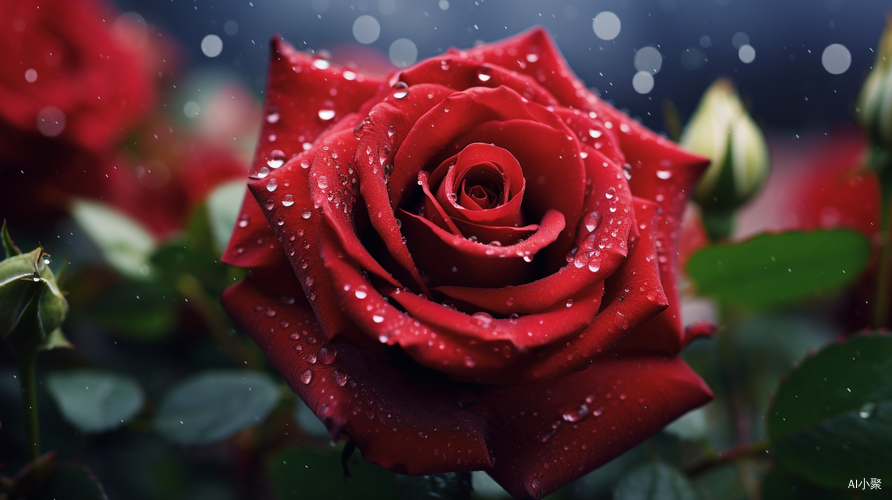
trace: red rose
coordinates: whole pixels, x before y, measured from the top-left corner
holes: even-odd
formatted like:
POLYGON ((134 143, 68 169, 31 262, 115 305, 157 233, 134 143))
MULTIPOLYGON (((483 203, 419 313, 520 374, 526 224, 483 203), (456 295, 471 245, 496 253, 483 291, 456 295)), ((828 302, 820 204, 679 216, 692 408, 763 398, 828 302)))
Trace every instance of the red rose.
POLYGON ((710 390, 676 354, 690 338, 681 327, 676 285, 678 230, 688 193, 707 162, 682 151, 598 99, 573 76, 544 30, 536 29, 505 41, 449 53, 420 63, 385 82, 303 54, 274 38, 264 126, 241 216, 223 260, 253 270, 249 277, 224 292, 223 303, 230 315, 256 340, 279 372, 333 433, 350 436, 370 461, 408 475, 484 469, 515 497, 543 496, 627 450, 684 413, 710 400, 710 390))
POLYGON ((107 5, 94 0, 0 0, 0 124, 18 132, 60 138, 69 143, 95 150, 101 149, 125 134, 127 128, 153 106, 155 97, 151 78, 138 53, 130 49, 128 43, 113 36, 111 28, 115 15, 107 5))
POLYGON ((65 209, 64 194, 97 197, 102 196, 105 186, 104 170, 96 167, 107 162, 107 153, 154 104, 156 99, 152 74, 149 70, 146 51, 135 47, 132 39, 124 39, 112 29, 117 17, 109 4, 95 0, 0 0, 0 185, 7 187, 0 198, 0 212, 20 223, 45 222, 65 209), (20 210, 24 203, 30 205, 28 210, 20 210))

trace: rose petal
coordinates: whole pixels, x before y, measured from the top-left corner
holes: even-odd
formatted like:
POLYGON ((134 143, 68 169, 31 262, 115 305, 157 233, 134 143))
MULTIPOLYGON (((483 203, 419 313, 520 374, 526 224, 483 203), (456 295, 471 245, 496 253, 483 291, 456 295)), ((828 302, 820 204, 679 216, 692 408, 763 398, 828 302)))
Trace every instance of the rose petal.
POLYGON ((349 114, 358 110, 384 86, 384 82, 375 77, 334 65, 322 59, 315 59, 297 50, 277 36, 270 41, 271 49, 270 66, 268 74, 263 124, 253 164, 253 172, 258 172, 265 167, 269 169, 268 162, 288 159, 306 149, 323 131, 349 114))
POLYGON ((482 386, 483 401, 499 412, 506 424, 490 432, 493 454, 497 459, 488 473, 515 498, 541 498, 607 462, 641 442, 686 412, 707 402, 713 397, 711 391, 681 358, 650 355, 632 356, 601 359, 587 369, 544 384, 512 386, 482 386))
POLYGON ((558 105, 559 101, 544 87, 532 77, 498 65, 488 64, 476 52, 474 57, 470 57, 470 52, 457 50, 452 48, 446 54, 422 62, 400 73, 399 79, 411 86, 420 83, 436 83, 458 91, 476 87, 484 87, 495 88, 504 86, 512 89, 526 99, 544 106, 558 105))
POLYGON ((434 289, 458 301, 503 315, 515 313, 526 314, 541 312, 578 295, 584 290, 604 280, 613 273, 624 259, 628 251, 627 245, 634 218, 631 208, 631 195, 622 173, 622 168, 592 148, 587 148, 579 154, 585 154, 584 162, 586 178, 593 180, 585 189, 591 190, 581 211, 587 215, 580 219, 576 238, 577 252, 563 258, 571 260, 556 272, 538 280, 515 286, 500 287, 440 286, 434 289), (510 298, 514 306, 505 307, 510 298))
MULTIPOLYGON (((554 113, 535 103, 527 102, 517 93, 506 87, 492 88, 472 88, 462 92, 453 93, 433 107, 417 120, 397 149, 394 161, 394 171, 389 183, 394 208, 401 205, 409 187, 416 181, 418 172, 424 168, 427 162, 462 135, 480 125, 494 121, 518 120, 542 124, 541 130, 551 129, 562 133, 562 141, 550 145, 547 151, 555 151, 559 148, 573 151, 573 142, 566 139, 573 135, 554 113)), ((584 178, 582 162, 567 159, 560 174, 570 180, 584 178)), ((496 144, 518 158, 527 178, 526 170, 535 166, 520 159, 521 149, 531 149, 531 144, 527 143, 525 148, 517 148, 496 144)), ((458 149, 472 142, 495 142, 468 135, 470 139, 458 149)), ((567 191, 567 197, 581 205, 581 190, 579 198, 575 200, 573 191, 567 191)), ((552 164, 560 160, 555 152, 555 156, 546 163, 552 164)), ((573 190, 573 182, 567 182, 565 188, 573 190)), ((494 133, 498 137, 508 139, 507 134, 494 133)), ((531 186, 526 195, 531 196, 534 191, 531 186)), ((566 210, 565 217, 571 217, 570 210, 566 210)), ((540 207, 543 214, 546 208, 555 207, 540 207)), ((398 120, 395 116, 387 120, 398 120)), ((540 137, 534 144, 540 144, 540 137)))
POLYGON ((350 436, 361 450, 364 459, 400 473, 413 475, 488 468, 492 463, 485 441, 487 429, 491 424, 476 412, 461 409, 460 402, 466 389, 459 385, 415 371, 410 376, 381 364, 358 347, 342 341, 328 342, 317 326, 312 312, 304 301, 285 302, 261 293, 250 279, 245 279, 224 291, 222 299, 224 306, 237 323, 248 332, 289 385, 325 424, 335 440, 341 434, 350 436))
POLYGON ((467 57, 481 60, 494 66, 505 68, 530 77, 553 96, 561 105, 582 109, 588 109, 601 103, 600 99, 590 92, 572 71, 561 54, 557 49, 547 31, 542 27, 535 27, 524 32, 497 42, 482 45, 466 51, 467 57))
POLYGON ((466 380, 472 379, 479 373, 493 373, 515 361, 517 354, 509 342, 499 341, 491 343, 491 349, 480 350, 472 339, 442 335, 419 319, 412 317, 391 305, 381 294, 412 293, 406 290, 378 290, 367 281, 351 261, 343 253, 338 241, 328 228, 324 228, 320 240, 320 252, 334 284, 339 305, 345 316, 356 325, 357 333, 387 345, 399 344, 408 355, 423 366, 442 372, 456 375, 466 380))
POLYGON ((524 194, 523 210, 529 221, 535 221, 551 208, 564 213, 567 229, 543 258, 549 263, 548 272, 553 272, 565 263, 564 258, 576 235, 576 228, 581 217, 586 185, 586 168, 580 156, 579 146, 563 124, 558 128, 530 120, 512 120, 486 122, 465 132, 453 141, 453 148, 463 148, 474 142, 491 143, 508 151, 518 160, 528 187, 524 194), (547 148, 540 144, 548 144, 547 148))
POLYGON ((517 349, 522 351, 551 343, 559 343, 568 336, 583 331, 591 322, 598 310, 603 292, 603 286, 598 286, 589 291, 586 295, 556 306, 551 310, 538 314, 506 319, 495 318, 484 312, 467 314, 444 305, 413 294, 401 293, 390 293, 390 297, 401 305, 413 317, 436 329, 440 334, 461 338, 469 338, 486 343, 499 340, 508 341, 517 349))
POLYGON ((524 171, 514 156, 507 150, 490 144, 472 143, 463 147, 458 154, 442 163, 430 176, 430 183, 438 185, 436 199, 447 214, 454 218, 486 226, 509 226, 517 224, 521 217, 520 211, 525 187, 524 171), (492 208, 486 210, 465 206, 470 200, 464 188, 455 185, 461 183, 471 168, 478 165, 478 170, 491 170, 490 176, 499 176, 498 181, 501 186, 500 197, 492 208), (449 195, 459 194, 452 200, 449 195))
POLYGON ((618 136, 627 161, 632 166, 630 185, 633 195, 656 201, 660 211, 656 225, 657 233, 657 257, 660 268, 661 280, 669 301, 669 308, 657 318, 646 325, 644 329, 652 329, 655 335, 672 335, 676 340, 664 345, 670 348, 668 354, 675 354, 684 340, 677 283, 678 265, 678 253, 681 223, 689 195, 700 176, 710 161, 680 149, 677 145, 655 134, 615 109, 605 114, 611 115, 615 127, 620 129, 618 136))
POLYGON ((540 223, 537 231, 523 241, 509 246, 499 246, 477 242, 445 231, 427 219, 403 211, 403 224, 408 235, 407 243, 420 269, 429 275, 431 284, 442 285, 453 283, 461 283, 466 286, 500 286, 526 282, 533 272, 532 259, 540 251, 553 243, 565 227, 563 215, 553 209, 547 213, 540 223))
POLYGON ((660 275, 656 260, 655 231, 652 225, 644 222, 657 220, 655 203, 636 198, 633 203, 636 218, 643 227, 640 236, 619 268, 607 279, 601 310, 584 331, 565 342, 552 343, 524 362, 502 372, 499 380, 503 383, 533 382, 555 379, 575 371, 583 370, 601 354, 608 352, 618 344, 628 350, 656 350, 667 349, 665 345, 676 348, 672 343, 676 337, 660 332, 641 333, 640 326, 656 316, 667 307, 667 299, 660 281, 660 275))
MULTIPOLYGON (((392 257, 412 278, 421 291, 427 292, 426 286, 418 273, 411 254, 403 243, 399 222, 394 214, 391 202, 392 191, 391 176, 387 166, 394 161, 393 156, 407 132, 422 114, 449 95, 450 91, 444 87, 433 85, 418 85, 401 98, 389 96, 370 110, 368 116, 357 129, 359 144, 356 151, 355 163, 360 179, 360 191, 370 216, 370 221, 392 257)), ((417 176, 417 170, 411 176, 417 176)))
POLYGON ((228 265, 245 268, 252 268, 269 265, 280 261, 287 262, 283 252, 270 225, 253 195, 247 188, 237 221, 220 261, 228 265))

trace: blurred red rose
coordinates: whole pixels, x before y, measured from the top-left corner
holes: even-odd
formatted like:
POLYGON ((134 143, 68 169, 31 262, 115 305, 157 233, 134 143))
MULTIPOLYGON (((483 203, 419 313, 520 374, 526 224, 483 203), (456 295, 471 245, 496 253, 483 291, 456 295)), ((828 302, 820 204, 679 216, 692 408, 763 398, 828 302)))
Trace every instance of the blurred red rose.
POLYGON ((100 167, 109 151, 155 104, 156 98, 152 73, 145 48, 112 28, 117 15, 111 5, 95 0, 0 0, 0 158, 0 182, 5 188, 0 205, 0 211, 19 220, 38 220, 64 207, 65 202, 59 195, 64 193, 98 197, 103 191, 103 172, 100 167))
POLYGON ((118 154, 114 162, 107 163, 102 170, 106 175, 102 197, 104 201, 129 214, 148 228, 155 236, 164 237, 183 229, 194 207, 202 202, 214 188, 228 181, 243 178, 248 172, 248 162, 238 156, 237 152, 216 142, 198 137, 193 133, 160 117, 148 124, 136 138, 127 152, 118 154))
POLYGON ((25 132, 60 138, 68 142, 94 150, 100 150, 121 137, 132 124, 154 106, 155 99, 152 78, 139 54, 110 30, 116 15, 108 4, 93 0, 2 0, 0 4, 1 29, 0 34, 0 118, 6 126, 25 132))
POLYGON ((680 322, 676 277, 680 224, 688 194, 707 163, 656 135, 594 96, 574 77, 544 30, 536 29, 507 40, 429 59, 384 80, 307 56, 274 38, 263 130, 242 212, 223 260, 253 270, 249 277, 224 292, 223 305, 257 342, 283 377, 333 433, 351 436, 369 461, 409 475, 484 469, 515 497, 542 497, 627 450, 689 410, 710 400, 710 390, 677 355, 689 339, 680 322))

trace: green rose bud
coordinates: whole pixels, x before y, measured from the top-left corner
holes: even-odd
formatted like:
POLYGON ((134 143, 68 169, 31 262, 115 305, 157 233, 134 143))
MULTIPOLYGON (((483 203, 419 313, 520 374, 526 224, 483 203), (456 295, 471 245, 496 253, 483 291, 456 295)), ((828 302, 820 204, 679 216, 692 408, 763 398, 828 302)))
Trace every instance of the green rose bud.
POLYGON ((874 65, 863 85, 858 100, 856 109, 859 123, 875 142, 888 148, 892 147, 892 19, 890 19, 881 37, 874 65))
POLYGON ((19 251, 11 243, 4 223, 2 234, 4 246, 8 256, 5 260, 0 261, 0 336, 10 342, 15 350, 21 352, 30 352, 39 348, 58 347, 67 344, 61 333, 60 327, 66 315, 68 308, 67 302, 59 289, 54 276, 48 265, 50 261, 49 256, 40 247, 26 254, 15 254, 19 251))
POLYGON ((686 149, 711 159, 711 164, 695 189, 693 197, 705 211, 730 212, 745 203, 760 189, 767 175, 769 159, 765 138, 742 104, 731 82, 721 78, 709 88, 701 99, 697 110, 685 128, 680 143, 686 149))

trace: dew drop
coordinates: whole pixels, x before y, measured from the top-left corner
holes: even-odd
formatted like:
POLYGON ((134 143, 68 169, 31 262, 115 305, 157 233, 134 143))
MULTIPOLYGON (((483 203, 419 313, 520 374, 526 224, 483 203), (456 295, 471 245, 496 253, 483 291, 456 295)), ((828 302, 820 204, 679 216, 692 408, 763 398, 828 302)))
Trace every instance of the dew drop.
POLYGON ((319 349, 318 353, 318 357, 319 361, 324 365, 329 365, 335 361, 337 355, 337 351, 336 347, 332 346, 324 346, 319 349))
POLYGON ((269 153, 267 161, 267 165, 272 169, 276 169, 282 166, 286 162, 287 158, 284 152, 280 150, 276 149, 269 153))
POLYGON ((338 369, 335 369, 332 374, 332 378, 338 386, 343 387, 346 385, 348 378, 347 374, 342 371, 338 369))
POLYGON ((402 99, 408 96, 408 84, 399 80, 393 87, 396 91, 392 96, 397 99, 402 99))
POLYGON ((600 212, 594 211, 587 214, 584 218, 584 223, 586 230, 590 232, 594 232, 598 228, 602 221, 602 216, 600 212))
POLYGON ((313 377, 313 373, 311 369, 307 369, 300 374, 300 379, 302 383, 306 385, 310 383, 313 377))
POLYGON ((308 208, 304 208, 301 213, 301 217, 304 219, 310 219, 310 218, 312 214, 311 210, 308 208))
POLYGON ((272 192, 276 190, 278 186, 277 185, 277 181, 275 178, 271 178, 268 182, 266 188, 269 192, 272 192))
POLYGON ((287 194, 283 197, 282 204, 283 206, 288 207, 292 206, 294 204, 294 200, 292 195, 291 194, 287 194))
POLYGON ((329 121, 335 117, 335 111, 330 109, 323 109, 318 111, 318 116, 321 120, 325 121, 329 121))
POLYGON ((274 124, 278 122, 280 118, 280 115, 277 108, 275 106, 271 106, 268 110, 268 113, 266 119, 268 123, 274 124))
POLYGON ((662 180, 667 180, 671 178, 672 177, 672 173, 671 171, 663 170, 657 170, 656 173, 657 177, 662 180))
POLYGON ((477 77, 481 82, 485 82, 489 81, 492 77, 491 73, 492 73, 491 69, 486 67, 482 67, 477 70, 477 77))
POLYGON ((616 190, 613 186, 609 187, 608 188, 605 193, 605 197, 608 199, 613 199, 615 195, 616 191, 616 190))
POLYGON ((587 418, 591 415, 591 412, 587 405, 584 403, 578 407, 565 409, 562 413, 562 417, 565 421, 573 423, 579 422, 587 418))
POLYGON ((485 329, 493 328, 493 317, 487 313, 482 311, 473 314, 470 320, 471 324, 481 327, 485 329))

